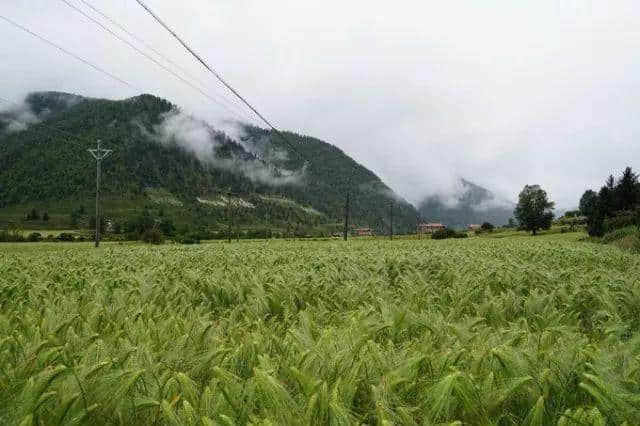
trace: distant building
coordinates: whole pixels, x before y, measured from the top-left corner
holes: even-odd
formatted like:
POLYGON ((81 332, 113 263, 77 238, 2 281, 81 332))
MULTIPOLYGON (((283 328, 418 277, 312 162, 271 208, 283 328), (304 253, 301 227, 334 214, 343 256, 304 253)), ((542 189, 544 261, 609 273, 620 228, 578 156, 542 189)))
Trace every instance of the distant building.
POLYGON ((432 233, 438 230, 446 228, 442 223, 422 223, 418 224, 418 231, 421 233, 432 233))
POLYGON ((371 229, 369 228, 364 227, 360 228, 356 228, 355 231, 355 236, 372 236, 373 234, 371 229))
POLYGON ((480 224, 469 224, 468 227, 469 231, 480 231, 482 228, 480 224))

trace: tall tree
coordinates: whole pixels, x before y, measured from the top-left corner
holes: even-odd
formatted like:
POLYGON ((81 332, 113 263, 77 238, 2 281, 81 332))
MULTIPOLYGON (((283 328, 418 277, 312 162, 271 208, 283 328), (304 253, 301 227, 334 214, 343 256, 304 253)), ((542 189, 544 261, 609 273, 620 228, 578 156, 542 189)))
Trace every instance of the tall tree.
POLYGON ((592 215, 597 207, 598 199, 598 195, 595 191, 591 190, 586 190, 582 196, 579 203, 579 208, 580 214, 588 217, 592 215))
POLYGON ((638 175, 632 171, 631 167, 626 167, 615 188, 616 202, 616 210, 632 210, 640 200, 640 186, 638 182, 638 175))
POLYGON ((519 196, 519 201, 514 211, 514 215, 518 221, 521 228, 531 232, 535 236, 540 229, 550 229, 553 218, 553 214, 554 202, 549 201, 546 192, 538 185, 525 185, 519 196))

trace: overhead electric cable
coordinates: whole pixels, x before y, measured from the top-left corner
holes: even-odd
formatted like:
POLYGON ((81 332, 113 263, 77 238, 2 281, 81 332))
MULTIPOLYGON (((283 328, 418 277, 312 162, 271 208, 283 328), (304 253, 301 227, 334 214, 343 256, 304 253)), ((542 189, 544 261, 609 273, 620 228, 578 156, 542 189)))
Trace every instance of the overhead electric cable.
POLYGON ((194 80, 203 86, 206 86, 194 76, 193 76, 186 70, 178 64, 138 37, 121 24, 93 5, 85 0, 80 0, 81 2, 113 25, 117 27, 122 31, 151 51, 181 71, 186 75, 194 80))
POLYGON ((135 86, 109 72, 68 50, 23 26, 4 16, 0 15, 0 19, 5 21, 17 28, 37 38, 43 42, 87 65, 99 72, 106 75, 111 78, 141 93, 141 90, 135 86))
MULTIPOLYGON (((179 70, 186 76, 193 80, 201 86, 206 89, 206 84, 205 84, 186 70, 177 63, 159 51, 129 30, 123 25, 96 7, 86 0, 79 0, 85 5, 125 33, 130 37, 135 40, 143 46, 153 52, 158 56, 179 70)), ((233 107, 249 122, 254 121, 246 115, 239 107, 232 102, 228 101, 231 106, 233 107)), ((220 100, 226 100, 223 96, 220 100)))
POLYGON ((122 37, 97 20, 66 0, 59 0, 82 15, 119 40, 127 45, 135 51, 158 66, 195 90, 219 106, 223 108, 240 120, 244 120, 238 114, 220 101, 205 92, 197 86, 184 78, 148 54, 137 47, 132 43, 122 37))
POLYGON ((218 73, 206 62, 181 38, 141 0, 136 0, 136 2, 175 38, 178 42, 212 74, 229 90, 239 99, 279 136, 285 141, 296 154, 306 161, 306 159, 293 145, 285 136, 285 135, 274 126, 255 108, 218 73))

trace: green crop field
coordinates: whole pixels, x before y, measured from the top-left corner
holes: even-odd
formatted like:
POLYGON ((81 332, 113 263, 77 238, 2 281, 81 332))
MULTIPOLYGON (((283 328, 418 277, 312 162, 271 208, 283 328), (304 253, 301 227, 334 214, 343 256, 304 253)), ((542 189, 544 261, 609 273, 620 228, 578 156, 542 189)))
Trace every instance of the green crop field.
POLYGON ((89 243, 0 244, 0 424, 80 424, 233 425, 382 424, 569 425, 639 424, 640 412, 640 257, 612 247, 575 241, 576 233, 551 237, 475 238, 456 240, 380 240, 307 242, 281 241, 156 246, 107 244, 95 251, 89 243))

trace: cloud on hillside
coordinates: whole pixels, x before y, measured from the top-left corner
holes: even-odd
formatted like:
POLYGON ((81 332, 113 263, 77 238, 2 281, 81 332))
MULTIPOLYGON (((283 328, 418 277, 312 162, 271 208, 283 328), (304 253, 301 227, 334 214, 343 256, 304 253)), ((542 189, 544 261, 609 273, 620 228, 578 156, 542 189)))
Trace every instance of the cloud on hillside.
MULTIPOLYGON (((162 122, 154 126, 152 132, 147 131, 143 126, 137 123, 142 132, 148 137, 164 145, 177 145, 193 155, 205 164, 242 174, 253 181, 275 186, 299 184, 304 176, 305 168, 295 171, 284 169, 273 164, 263 158, 252 156, 248 158, 233 156, 229 158, 224 158, 216 155, 216 148, 223 144, 216 136, 222 132, 236 142, 243 138, 242 128, 235 122, 224 122, 215 128, 202 120, 178 110, 174 110, 162 115, 162 122)), ((243 148, 247 144, 240 144, 243 148)))
MULTIPOLYGON (((452 192, 460 175, 494 192, 496 197, 515 201, 524 184, 540 184, 559 207, 576 205, 585 188, 598 188, 609 173, 619 174, 627 164, 640 169, 640 120, 636 120, 640 105, 640 3, 636 0, 603 1, 583 0, 542 0, 523 2, 504 0, 472 1, 406 0, 398 3, 379 0, 328 0, 321 2, 268 2, 257 0, 179 2, 155 0, 150 7, 277 127, 311 135, 332 143, 380 176, 391 188, 413 203, 425 196, 452 192)), ((167 99, 211 123, 228 118, 264 126, 133 1, 94 0, 90 2, 187 70, 186 78, 203 88, 214 100, 207 99, 59 1, 4 1, 3 14, 129 82, 135 89, 111 79, 4 22, 0 27, 0 37, 11 41, 3 46, 2 74, 5 85, 3 96, 15 101, 31 90, 57 90, 98 97, 123 99, 147 92, 167 99)), ((82 2, 73 2, 90 13, 82 2)))
POLYGON ((0 109, 0 120, 4 125, 4 131, 10 133, 22 131, 26 130, 30 125, 40 123, 41 119, 35 115, 28 104, 24 100, 21 104, 11 105, 6 105, 4 109, 0 109))

